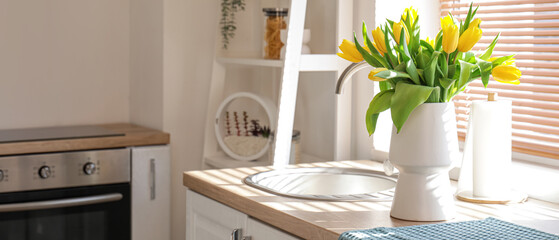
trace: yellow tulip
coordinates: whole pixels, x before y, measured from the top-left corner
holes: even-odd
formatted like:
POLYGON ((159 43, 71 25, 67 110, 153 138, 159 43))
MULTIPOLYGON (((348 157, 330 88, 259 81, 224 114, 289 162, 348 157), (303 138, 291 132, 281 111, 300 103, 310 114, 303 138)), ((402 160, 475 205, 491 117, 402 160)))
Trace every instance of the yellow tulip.
POLYGON ((374 42, 374 47, 383 55, 387 52, 385 42, 385 36, 383 32, 380 28, 381 27, 377 27, 376 29, 372 31, 372 34, 374 42))
POLYGON ((400 44, 400 36, 402 28, 404 28, 406 43, 409 44, 409 39, 410 37, 407 29, 402 21, 398 22, 399 23, 394 22, 393 27, 393 31, 395 39, 398 44, 400 44))
POLYGON ((375 42, 372 43, 374 48, 382 55, 380 56, 384 56, 384 52, 380 51, 375 42))
POLYGON ((448 25, 455 25, 453 19, 449 16, 451 15, 447 15, 446 17, 440 19, 440 21, 441 29, 445 29, 448 25))
POLYGON ((443 34, 442 40, 442 44, 443 50, 447 53, 451 53, 455 51, 458 45, 459 35, 459 30, 458 26, 456 26, 450 16, 446 16, 445 18, 441 18, 441 26, 443 34))
POLYGON ((478 27, 478 29, 481 22, 481 19, 475 19, 471 22, 470 23, 468 27, 469 28, 473 26, 478 27))
POLYGON ((426 42, 434 48, 434 39, 429 39, 429 37, 426 37, 425 42, 426 42))
POLYGON ((388 80, 383 78, 373 76, 380 72, 387 70, 386 68, 376 68, 374 69, 369 73, 368 78, 374 81, 383 81, 388 80))
POLYGON ((356 63, 363 61, 364 59, 363 57, 357 49, 354 43, 344 39, 339 47, 339 49, 343 52, 341 53, 337 53, 338 56, 349 61, 356 63))
POLYGON ((407 19, 408 12, 409 14, 410 12, 411 16, 410 22, 413 24, 415 20, 416 18, 417 20, 417 10, 410 6, 410 7, 405 9, 401 17, 404 21, 407 19))
POLYGON ((471 50, 476 43, 480 40, 482 35, 482 31, 479 27, 481 20, 477 19, 475 19, 475 20, 471 22, 468 28, 462 34, 459 38, 458 45, 458 50, 461 52, 467 52, 471 50))
POLYGON ((513 84, 517 85, 520 83, 519 79, 521 76, 521 72, 516 66, 506 65, 501 65, 494 68, 493 67, 492 74, 493 78, 497 81, 503 83, 513 84))

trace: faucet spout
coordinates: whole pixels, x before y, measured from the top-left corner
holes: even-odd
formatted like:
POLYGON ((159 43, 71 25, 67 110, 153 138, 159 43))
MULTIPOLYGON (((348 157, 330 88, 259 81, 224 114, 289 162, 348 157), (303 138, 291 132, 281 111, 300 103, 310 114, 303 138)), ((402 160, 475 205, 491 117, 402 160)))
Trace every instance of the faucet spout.
POLYGON ((340 94, 342 89, 342 87, 346 79, 351 77, 352 75, 361 70, 368 67, 372 67, 367 62, 363 61, 362 62, 350 64, 342 73, 338 79, 337 81, 336 90, 336 94, 340 94))

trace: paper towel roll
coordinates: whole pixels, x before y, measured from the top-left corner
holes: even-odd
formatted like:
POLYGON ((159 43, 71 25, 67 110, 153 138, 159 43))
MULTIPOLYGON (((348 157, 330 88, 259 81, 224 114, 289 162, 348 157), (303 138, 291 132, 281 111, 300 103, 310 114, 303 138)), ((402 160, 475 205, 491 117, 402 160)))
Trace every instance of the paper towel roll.
POLYGON ((510 177, 512 129, 512 120, 511 116, 512 104, 510 101, 474 101, 471 108, 471 120, 472 128, 469 130, 472 135, 473 169, 473 195, 477 197, 492 198, 501 197, 510 193, 510 177))

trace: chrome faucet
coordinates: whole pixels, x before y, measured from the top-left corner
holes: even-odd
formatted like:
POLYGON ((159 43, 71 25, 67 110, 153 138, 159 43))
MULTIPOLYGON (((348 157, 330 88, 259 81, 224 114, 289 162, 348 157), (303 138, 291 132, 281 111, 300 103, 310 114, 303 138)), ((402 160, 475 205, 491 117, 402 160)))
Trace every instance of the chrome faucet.
POLYGON ((342 87, 346 79, 351 77, 352 75, 361 70, 368 67, 373 67, 364 61, 362 61, 362 62, 350 64, 343 72, 340 76, 337 81, 336 90, 336 94, 340 94, 341 92, 342 87))

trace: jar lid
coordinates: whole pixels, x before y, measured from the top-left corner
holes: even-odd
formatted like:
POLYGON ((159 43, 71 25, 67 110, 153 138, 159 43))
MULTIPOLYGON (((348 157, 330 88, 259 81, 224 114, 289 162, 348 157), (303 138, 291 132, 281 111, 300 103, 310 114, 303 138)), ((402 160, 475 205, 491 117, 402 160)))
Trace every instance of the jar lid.
POLYGON ((265 12, 265 16, 287 16, 288 14, 288 8, 263 8, 263 12, 265 12))

